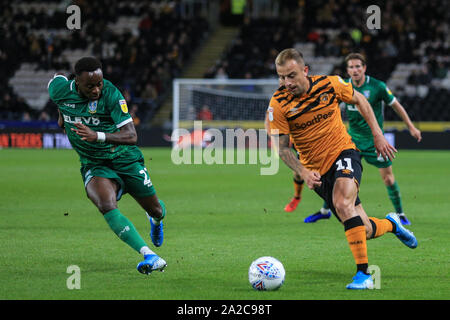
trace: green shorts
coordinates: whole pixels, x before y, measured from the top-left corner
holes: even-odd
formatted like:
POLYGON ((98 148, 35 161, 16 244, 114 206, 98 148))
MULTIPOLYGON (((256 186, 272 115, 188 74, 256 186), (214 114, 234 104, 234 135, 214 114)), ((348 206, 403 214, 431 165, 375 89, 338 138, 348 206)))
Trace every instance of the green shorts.
POLYGON ((114 180, 119 185, 119 190, 117 196, 117 200, 119 200, 123 194, 128 193, 137 198, 141 198, 149 196, 153 196, 156 192, 150 179, 149 173, 144 164, 144 159, 141 152, 132 151, 123 153, 117 158, 110 160, 89 160, 83 159, 80 170, 85 187, 90 181, 95 176, 107 178, 114 180))
POLYGON ((374 147, 373 148, 365 150, 361 150, 360 153, 362 157, 366 160, 366 162, 378 168, 386 168, 392 165, 392 163, 389 159, 385 159, 380 155, 378 155, 374 147))

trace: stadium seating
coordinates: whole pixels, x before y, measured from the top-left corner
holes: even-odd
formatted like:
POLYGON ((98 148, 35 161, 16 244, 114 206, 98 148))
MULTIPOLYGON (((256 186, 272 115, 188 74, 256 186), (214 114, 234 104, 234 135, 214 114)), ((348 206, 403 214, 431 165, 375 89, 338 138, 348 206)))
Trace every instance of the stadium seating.
MULTIPOLYGON (((381 30, 368 30, 364 23, 364 10, 372 2, 343 0, 335 2, 325 1, 299 2, 293 11, 292 3, 289 10, 280 10, 285 14, 278 17, 249 17, 245 19, 239 35, 212 71, 204 76, 208 78, 220 77, 237 78, 251 77, 255 78, 276 77, 273 61, 278 51, 287 47, 295 47, 303 53, 306 62, 310 68, 310 74, 335 74, 346 77, 343 57, 352 51, 364 53, 368 59, 368 74, 386 82, 389 87, 410 112, 413 121, 450 121, 449 113, 445 104, 450 95, 450 65, 448 36, 445 32, 449 26, 448 10, 439 10, 446 1, 426 2, 412 4, 405 0, 385 5, 380 9, 383 13, 381 30), (427 21, 429 17, 437 27, 433 28, 427 21)), ((386 108, 385 120, 399 120, 398 116, 390 108, 386 108)))
POLYGON ((32 118, 37 119, 42 111, 48 112, 52 118, 56 119, 56 107, 48 100, 47 85, 48 81, 55 72, 60 71, 69 75, 73 69, 74 64, 81 56, 94 55, 101 59, 105 78, 112 80, 124 94, 130 105, 136 105, 139 110, 139 116, 143 123, 158 108, 171 86, 171 79, 179 73, 183 65, 190 59, 193 52, 208 34, 209 24, 196 10, 185 16, 176 1, 137 2, 133 1, 96 1, 91 3, 79 2, 82 13, 82 29, 69 32, 66 26, 66 20, 69 15, 65 12, 66 6, 58 1, 24 1, 8 3, 2 0, 2 10, 0 18, 9 32, 0 34, 0 65, 6 74, 6 78, 0 80, 0 119, 21 120, 24 111, 5 107, 11 99, 23 98, 27 106, 25 111, 30 114, 32 118), (149 96, 143 93, 151 84, 157 93, 149 96))
MULTIPOLYGON (((11 2, 0 0, 2 7, 0 16, 5 32, 0 33, 0 66, 4 75, 0 81, 0 118, 19 120, 25 111, 36 119, 42 110, 56 118, 55 107, 45 99, 47 79, 57 70, 69 73, 76 59, 85 55, 96 55, 102 59, 105 77, 111 79, 124 93, 129 102, 138 106, 142 124, 150 119, 166 97, 171 88, 171 80, 179 75, 203 40, 208 36, 210 26, 199 10, 193 10, 187 18, 179 7, 183 1, 96 1, 91 4, 80 2, 83 15, 83 30, 67 33, 65 5, 56 0, 11 2), (14 107, 20 101, 20 107, 14 107)), ((273 61, 280 49, 295 47, 302 51, 312 74, 335 74, 346 76, 342 58, 351 51, 363 52, 368 57, 368 74, 387 82, 389 87, 411 112, 411 119, 417 121, 450 121, 444 102, 448 99, 450 87, 448 31, 449 11, 440 9, 446 1, 416 2, 401 0, 380 6, 383 14, 381 30, 368 30, 365 24, 365 9, 372 2, 347 0, 333 1, 288 1, 276 2, 276 14, 246 14, 242 22, 239 35, 204 77, 247 78, 272 78, 276 76, 273 61)), ((392 110, 386 107, 386 120, 399 120, 392 110)))

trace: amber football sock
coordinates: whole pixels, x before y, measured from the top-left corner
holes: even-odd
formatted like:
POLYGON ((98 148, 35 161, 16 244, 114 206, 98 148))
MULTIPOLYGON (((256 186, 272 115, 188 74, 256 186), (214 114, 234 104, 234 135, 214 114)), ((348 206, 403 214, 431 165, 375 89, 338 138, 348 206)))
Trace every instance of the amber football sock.
POLYGON ((301 197, 302 190, 304 185, 304 180, 296 180, 294 177, 294 196, 296 199, 300 199, 301 197))
POLYGON ((372 233, 372 237, 370 238, 376 238, 383 235, 388 232, 393 232, 394 230, 394 226, 392 222, 387 219, 380 219, 373 217, 369 217, 369 219, 372 225, 373 232, 372 233))
POLYGON ((360 216, 356 216, 344 221, 345 234, 356 264, 357 266, 357 271, 361 271, 367 274, 368 272, 368 257, 367 253, 366 232, 365 227, 362 220, 360 216))

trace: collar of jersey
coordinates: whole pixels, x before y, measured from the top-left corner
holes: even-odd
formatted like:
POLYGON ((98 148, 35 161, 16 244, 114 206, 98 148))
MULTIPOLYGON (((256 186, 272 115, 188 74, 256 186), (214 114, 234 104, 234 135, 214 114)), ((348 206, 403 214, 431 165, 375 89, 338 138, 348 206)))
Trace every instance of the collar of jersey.
POLYGON ((76 89, 75 82, 75 80, 71 80, 70 85, 70 90, 73 92, 78 93, 76 89))

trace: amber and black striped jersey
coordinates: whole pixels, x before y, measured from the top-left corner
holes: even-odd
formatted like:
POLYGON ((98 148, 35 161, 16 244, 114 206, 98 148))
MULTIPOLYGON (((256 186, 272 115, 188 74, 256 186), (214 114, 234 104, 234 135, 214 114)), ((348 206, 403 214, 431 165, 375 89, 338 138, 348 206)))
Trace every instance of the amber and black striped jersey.
POLYGON ((318 171, 322 175, 326 173, 343 150, 356 148, 350 137, 342 120, 339 105, 340 101, 349 102, 353 96, 353 87, 338 76, 308 76, 310 86, 307 92, 300 96, 294 96, 283 86, 278 89, 272 97, 267 111, 272 135, 277 133, 273 130, 278 130, 278 134, 289 134, 294 143, 296 149, 300 155, 300 160, 303 166, 310 170, 318 171))

